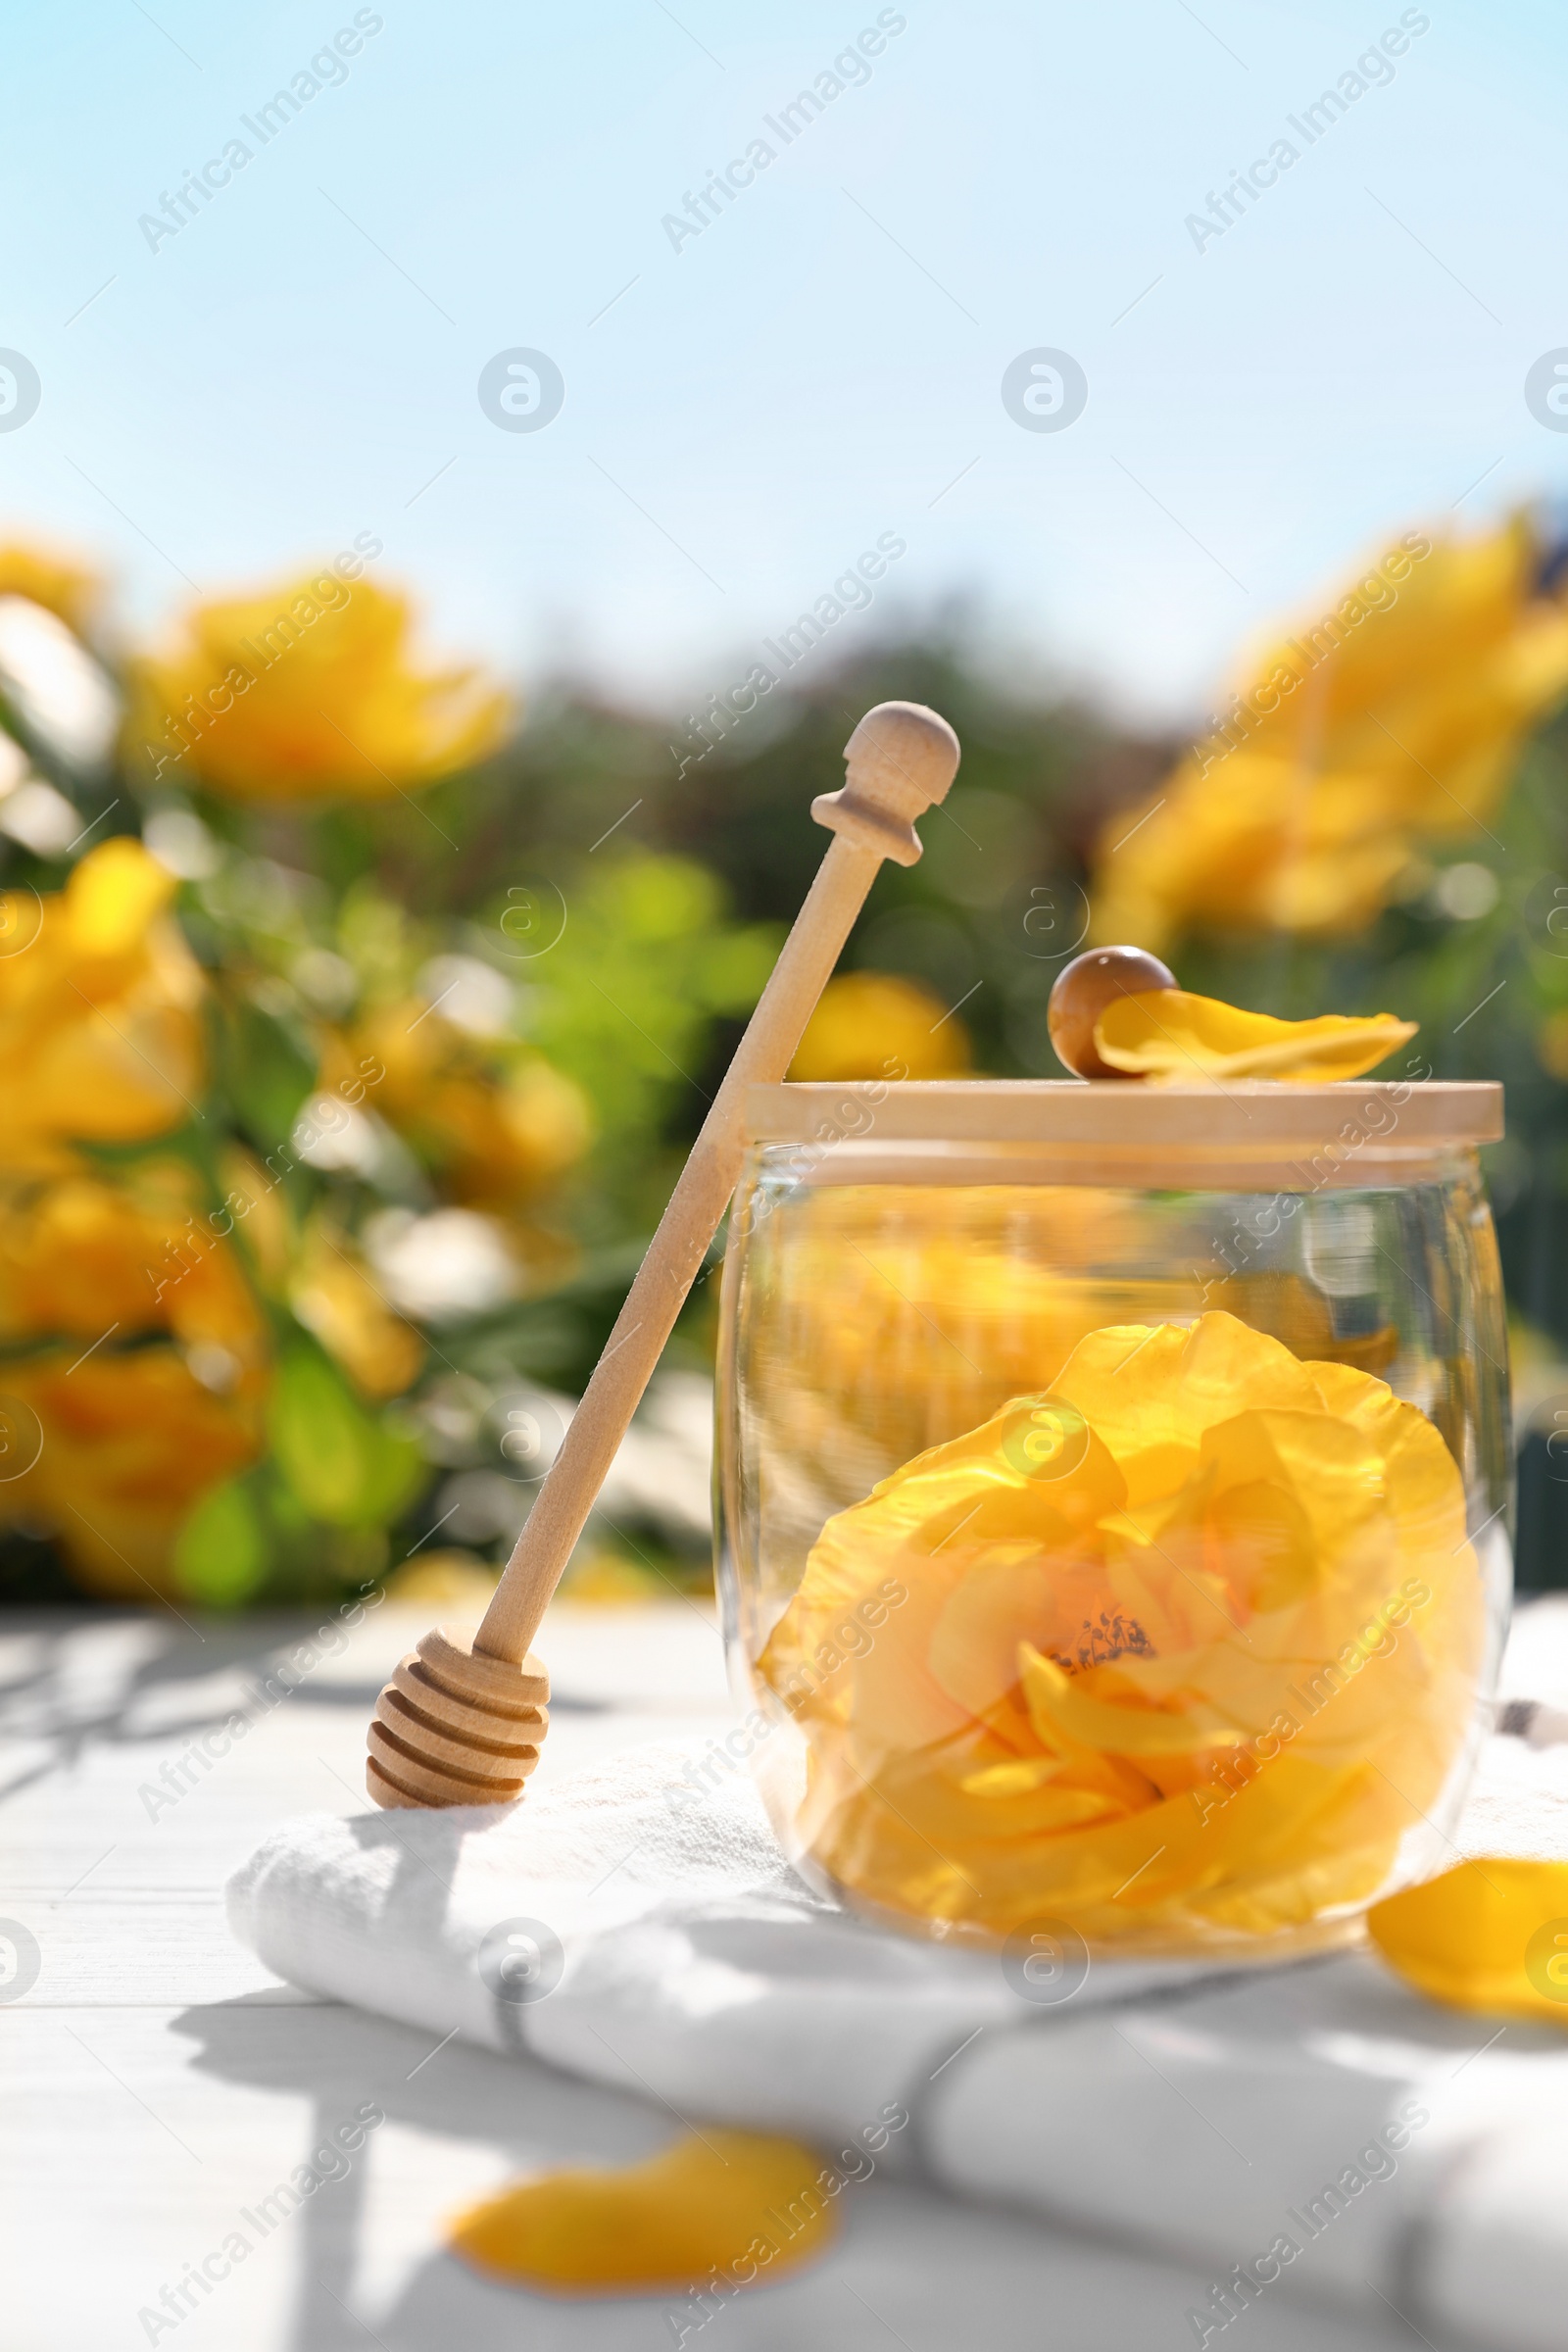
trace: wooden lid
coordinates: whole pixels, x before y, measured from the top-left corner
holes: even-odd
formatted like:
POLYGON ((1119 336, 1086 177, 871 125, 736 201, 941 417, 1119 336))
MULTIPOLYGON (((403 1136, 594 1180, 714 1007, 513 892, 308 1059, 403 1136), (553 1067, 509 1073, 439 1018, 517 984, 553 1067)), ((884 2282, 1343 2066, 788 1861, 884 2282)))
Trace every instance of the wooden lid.
POLYGON ((1496 1082, 1359 1082, 1311 1085, 1246 1081, 1225 1087, 1149 1086, 1135 1081, 976 1081, 796 1083, 751 1087, 747 1097, 749 1135, 757 1142, 810 1140, 827 1121, 888 1141, 1070 1141, 1106 1144, 1262 1143, 1305 1148, 1336 1138, 1347 1122, 1373 1129, 1386 1142, 1397 1135, 1424 1145, 1471 1145, 1499 1140, 1504 1133, 1502 1086, 1496 1082))
POLYGON ((798 1145, 811 1149, 795 1181, 833 1184, 906 1182, 1076 1182, 1188 1187, 1268 1185, 1311 1189, 1431 1180, 1446 1153, 1502 1138, 1503 1089, 1495 1082, 1376 1081, 1316 1085, 1248 1081, 1222 1087, 1150 1086, 1135 1082, 978 1081, 801 1083, 752 1087, 747 1096, 748 1135, 754 1145, 798 1145))

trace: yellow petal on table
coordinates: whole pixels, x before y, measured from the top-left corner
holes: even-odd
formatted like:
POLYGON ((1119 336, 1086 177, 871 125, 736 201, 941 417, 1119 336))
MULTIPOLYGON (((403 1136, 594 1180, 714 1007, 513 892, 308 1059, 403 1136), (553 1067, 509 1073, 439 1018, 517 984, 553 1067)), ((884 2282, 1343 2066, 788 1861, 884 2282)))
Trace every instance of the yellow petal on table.
POLYGON ((797 2268, 825 2249, 839 2227, 835 2197, 822 2183, 830 2170, 810 2148, 785 2138, 712 2128, 627 2168, 570 2167, 525 2179, 459 2214, 448 2234, 451 2250, 490 2277, 547 2293, 587 2296, 680 2291, 705 2282, 715 2268, 738 2284, 754 2283, 797 2268))
POLYGON ((1568 2028, 1568 1863, 1488 1858, 1466 1862, 1435 1880, 1404 1891, 1376 1906, 1368 1916, 1369 1933, 1385 1960, 1430 1998, 1462 2008, 1526 2017, 1568 2028))
POLYGON ((1319 1083, 1350 1080, 1370 1070, 1416 1032, 1416 1025, 1387 1014, 1356 1018, 1331 1014, 1294 1023, 1179 990, 1142 992, 1113 1000, 1095 1025, 1095 1045, 1106 1063, 1129 1074, 1198 1082, 1258 1078, 1319 1083))

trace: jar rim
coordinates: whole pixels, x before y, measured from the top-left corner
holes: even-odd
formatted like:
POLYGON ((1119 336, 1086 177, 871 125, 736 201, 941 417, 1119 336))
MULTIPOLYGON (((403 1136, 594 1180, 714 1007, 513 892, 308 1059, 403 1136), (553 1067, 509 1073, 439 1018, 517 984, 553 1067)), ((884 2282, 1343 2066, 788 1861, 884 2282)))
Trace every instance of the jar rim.
POLYGON ((895 1142, 1019 1143, 1114 1146, 1127 1150, 1228 1146, 1314 1151, 1343 1140, 1347 1128, 1370 1122, 1364 1140, 1382 1149, 1462 1147, 1499 1141, 1504 1133, 1503 1088, 1497 1081, 1362 1081, 1310 1084, 1250 1080, 1220 1085, 1152 1086, 1122 1081, 971 1079, 952 1081, 818 1081, 751 1086, 746 1095, 747 1141, 752 1144, 820 1141, 824 1131, 853 1119, 844 1136, 895 1142))

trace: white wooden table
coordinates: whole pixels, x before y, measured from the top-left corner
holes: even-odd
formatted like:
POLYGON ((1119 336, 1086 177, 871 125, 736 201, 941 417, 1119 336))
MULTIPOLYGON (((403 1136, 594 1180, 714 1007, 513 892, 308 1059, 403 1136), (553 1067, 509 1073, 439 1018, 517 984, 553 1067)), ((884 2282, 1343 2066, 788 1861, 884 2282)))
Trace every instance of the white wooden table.
MULTIPOLYGON (((0 1622, 0 1701, 7 1743, 0 1815, 0 1913, 37 1942, 36 1981, 0 1983, 0 2210, 11 2227, 0 2291, 2 2352, 129 2352, 153 2342, 187 2352, 665 2352, 679 2340, 663 2298, 561 2302, 484 2282, 443 2252, 443 2217, 516 2173, 564 2161, 629 2161, 672 2136, 668 2114, 538 2066, 429 2037, 279 1985, 226 1932, 220 1894, 226 1876, 284 1815, 308 1810, 361 1811, 364 1725, 385 1673, 427 1619, 382 1608, 205 1775, 177 1760, 259 1687, 271 1660, 321 1622, 18 1614, 0 1622), (223 2243, 332 2130, 373 2100, 387 2117, 349 2165, 233 2261, 223 2243), (206 2264, 208 2290, 178 2286, 206 2264)), ((739 2298, 685 2341, 707 2352, 1154 2352, 1194 2341, 1183 2314, 1208 2290, 1197 2274, 875 2179, 846 2200, 844 2237, 815 2270, 739 2298)), ((732 1716, 711 1614, 676 1601, 624 1611, 557 1605, 539 1640, 556 1687, 545 1771, 557 1774, 637 1741, 732 1716)), ((1247 2314, 1247 2352, 1391 2352, 1417 2339, 1273 2301, 1247 2314)))

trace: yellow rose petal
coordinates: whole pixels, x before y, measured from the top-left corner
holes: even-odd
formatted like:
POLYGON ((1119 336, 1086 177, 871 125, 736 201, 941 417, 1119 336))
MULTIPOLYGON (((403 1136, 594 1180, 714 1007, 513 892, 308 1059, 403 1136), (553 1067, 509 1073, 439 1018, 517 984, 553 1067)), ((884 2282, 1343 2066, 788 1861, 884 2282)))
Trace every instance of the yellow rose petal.
POLYGON ((1006 1934, 1051 1915, 1109 1947, 1267 1936, 1360 1906, 1391 1881, 1402 1840, 1439 1797, 1465 1739, 1483 1648, 1485 1599, 1457 1465, 1432 1423, 1364 1370, 1296 1357, 1282 1343, 1216 1309, 1190 1325, 1111 1326, 1084 1337, 1048 1392, 1018 1396, 973 1429, 918 1456, 822 1528, 799 1587, 759 1658, 759 1674, 805 1739, 807 1788, 793 1827, 799 1847, 838 1883, 886 1911, 1006 1934))
POLYGON ((1179 990, 1159 990, 1116 998, 1095 1023, 1095 1044, 1106 1064, 1131 1074, 1196 1082, 1250 1078, 1311 1083, 1346 1081, 1366 1073, 1416 1032, 1416 1025, 1387 1014, 1357 1018, 1329 1014, 1294 1023, 1179 990))
POLYGON ((84 956, 123 955, 139 948, 150 924, 168 903, 175 887, 174 877, 134 839, 118 836, 86 854, 73 870, 62 901, 74 950, 84 956))
POLYGON ((104 585, 98 574, 57 550, 8 541, 0 547, 0 596, 23 597, 52 612, 78 634, 85 628, 101 599, 104 585))
POLYGON ((1466 1862, 1423 1886, 1410 1888, 1374 1907, 1367 1920, 1372 1939, 1388 1963, 1429 1997, 1457 2007, 1526 2017, 1568 2028, 1568 1863, 1490 1858, 1466 1862))
POLYGON ((0 1167, 56 1173, 71 1165, 68 1144, 138 1142, 185 1123, 204 1085, 204 975, 166 908, 175 881, 135 840, 116 837, 83 857, 61 893, 5 902, 24 951, 0 959, 0 1082, 8 1113, 0 1133, 0 1167))
POLYGON ((1141 1760, 1191 1753, 1198 1748, 1238 1746, 1246 1731, 1211 1708, 1190 1706, 1174 1710, 1151 1706, 1123 1707, 1083 1693, 1078 1686, 1082 1678, 1071 1676, 1023 1642, 1020 1646, 1020 1680, 1043 1740, 1059 1731, 1084 1744, 1141 1760))
POLYGON ((486 2275, 538 2291, 565 2295, 670 2293, 709 2284, 715 2269, 727 2286, 764 2281, 824 2252, 837 2230, 836 2176, 814 2151, 786 2138, 714 2129, 626 2168, 571 2167, 526 2179, 460 2214, 449 2233, 450 2249, 486 2275))

